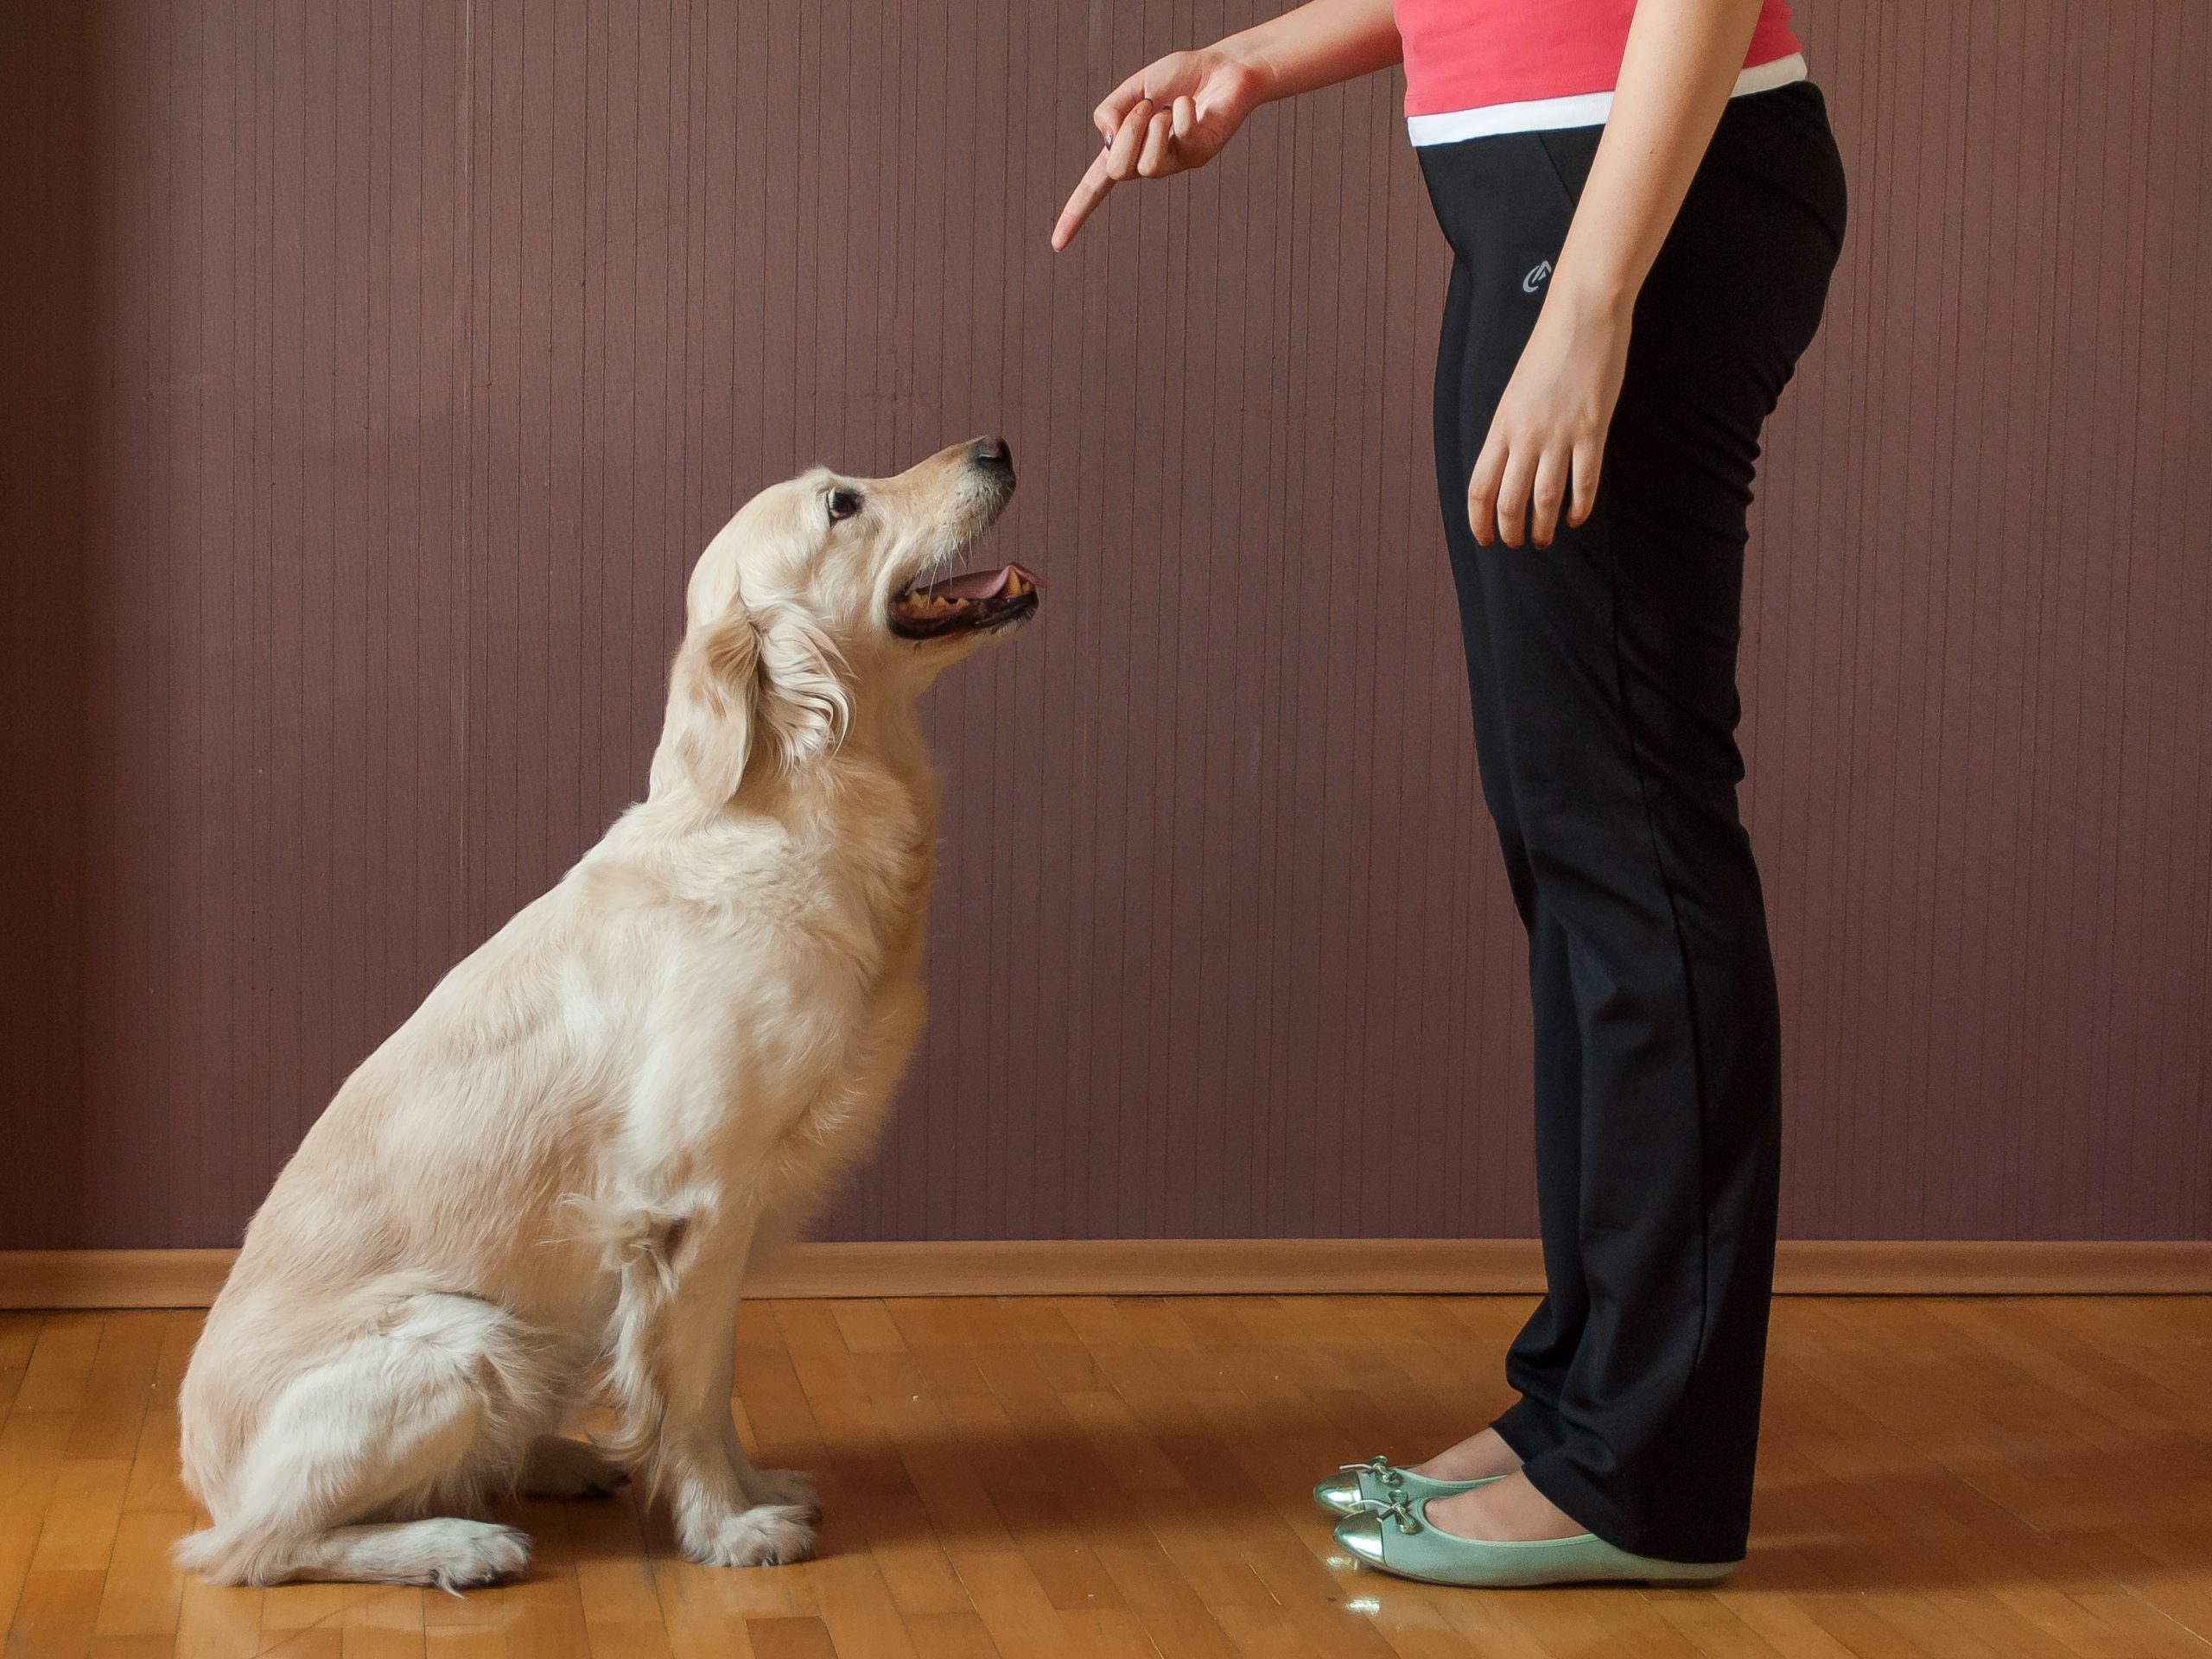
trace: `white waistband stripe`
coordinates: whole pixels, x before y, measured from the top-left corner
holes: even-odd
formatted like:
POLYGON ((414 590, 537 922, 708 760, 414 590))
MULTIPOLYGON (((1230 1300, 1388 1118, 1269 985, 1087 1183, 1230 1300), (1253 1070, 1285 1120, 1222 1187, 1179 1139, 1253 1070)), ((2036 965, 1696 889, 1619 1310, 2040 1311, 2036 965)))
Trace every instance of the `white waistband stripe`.
MULTIPOLYGON (((1508 133, 1602 126, 1609 117, 1614 93, 1605 92, 1488 105, 1468 110, 1408 117, 1408 127, 1412 143, 1418 148, 1508 133)), ((1808 78, 1808 65, 1801 53, 1745 68, 1740 73, 1730 96, 1736 97, 1771 90, 1808 78)))

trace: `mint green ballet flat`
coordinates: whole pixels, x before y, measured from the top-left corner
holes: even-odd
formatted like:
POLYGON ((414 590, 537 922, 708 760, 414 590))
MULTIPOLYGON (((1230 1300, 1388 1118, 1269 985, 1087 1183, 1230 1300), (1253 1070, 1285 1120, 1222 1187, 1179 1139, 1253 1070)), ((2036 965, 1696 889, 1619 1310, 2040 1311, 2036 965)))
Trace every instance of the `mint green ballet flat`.
POLYGON ((1387 1504, 1402 1497, 1408 1500, 1447 1496, 1483 1485, 1502 1477, 1490 1477, 1467 1481, 1440 1481, 1394 1465, 1380 1455, 1363 1463, 1342 1465, 1338 1472, 1315 1485, 1313 1501, 1325 1510, 1347 1516, 1360 1514, 1370 1501, 1387 1504))
POLYGON ((1587 1533, 1562 1539, 1524 1541, 1490 1541, 1467 1539, 1443 1531, 1426 1519, 1427 1498, 1371 1503, 1358 1514, 1349 1516, 1334 1529, 1337 1541, 1365 1563, 1395 1575, 1431 1584, 1500 1588, 1576 1583, 1616 1582, 1693 1586, 1715 1585, 1724 1580, 1738 1563, 1681 1563, 1644 1557, 1619 1549, 1587 1533))

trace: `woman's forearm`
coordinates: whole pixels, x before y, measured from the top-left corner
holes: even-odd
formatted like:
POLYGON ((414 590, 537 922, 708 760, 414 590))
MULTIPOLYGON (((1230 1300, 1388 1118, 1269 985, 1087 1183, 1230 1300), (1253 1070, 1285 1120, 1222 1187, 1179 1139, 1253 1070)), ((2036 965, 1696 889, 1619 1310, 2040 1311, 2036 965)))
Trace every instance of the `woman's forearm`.
POLYGON ((1402 60, 1402 51, 1390 0, 1309 0, 1308 3, 1220 41, 1217 49, 1252 67, 1262 76, 1268 100, 1286 98, 1383 69, 1402 60))
POLYGON ((1553 277, 1552 295, 1624 310, 1632 303, 1672 225, 1739 74, 1760 11, 1759 0, 1637 0, 1610 115, 1553 277))

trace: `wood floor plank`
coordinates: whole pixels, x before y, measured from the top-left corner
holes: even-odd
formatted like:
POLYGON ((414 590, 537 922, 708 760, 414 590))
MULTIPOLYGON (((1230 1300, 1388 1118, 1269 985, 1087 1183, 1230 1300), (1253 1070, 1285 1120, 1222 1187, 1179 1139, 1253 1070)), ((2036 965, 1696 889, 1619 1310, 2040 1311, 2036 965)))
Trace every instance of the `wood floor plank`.
POLYGON ((1123 1609, 1128 1605, 1113 1576, 1106 1569, 1070 1512, 1070 1502, 1081 1503, 1083 1495, 1071 1485, 1069 1491, 1058 1493, 1007 1493, 995 1497, 995 1503, 1036 1580, 1054 1608, 1062 1611, 1091 1611, 1123 1609))
POLYGON ((641 1554, 620 1557, 609 1556, 577 1561, 573 1568, 583 1617, 589 1624, 635 1624, 661 1621, 659 1594, 649 1563, 641 1554))
POLYGON ((1236 1605, 1215 1609, 1215 1618, 1238 1653, 1249 1659, 1389 1659, 1394 1649, 1373 1624, 1359 1620, 1332 1620, 1324 1629, 1307 1613, 1272 1603, 1267 1605, 1236 1605))
POLYGON ((1706 1659, 1779 1659, 1781 1650, 1758 1633, 1725 1603, 1708 1591, 1655 1592, 1643 1599, 1649 1609, 1683 1637, 1689 1649, 1706 1659))
POLYGON ((130 1463, 124 1459, 65 1459, 59 1467, 31 1570, 86 1570, 105 1572, 120 1520, 130 1473, 130 1463))
POLYGON ((404 1586, 390 1586, 348 1605, 337 1618, 341 1659, 424 1659, 427 1650, 424 1590, 404 1586))
POLYGON ((137 1441, 130 1453, 130 1473, 123 1503, 126 1513, 157 1510, 191 1511, 194 1502, 182 1483, 178 1461, 178 1418, 173 1405, 159 1405, 148 1409, 140 1423, 137 1441))
POLYGON ((746 1626, 749 1621, 813 1618, 820 1612, 813 1580, 808 1567, 733 1570, 661 1558, 655 1560, 655 1573, 664 1605, 676 1582, 683 1597, 702 1609, 713 1607, 728 1626, 746 1626))
POLYGON ((105 1578, 103 1569, 34 1569, 27 1576, 7 1635, 6 1651, 26 1659, 73 1659, 89 1651, 105 1578))
MULTIPOLYGON (((817 1617, 795 1616, 749 1618, 745 1626, 753 1653, 759 1659, 841 1659, 826 1626, 817 1617)), ((854 1656, 844 1656, 842 1659, 854 1659, 854 1656)))
POLYGON ((810 1567, 822 1621, 840 1656, 880 1656, 881 1659, 919 1659, 908 1627, 871 1556, 861 1549, 828 1554, 810 1567))
POLYGON ((257 1588, 211 1586, 188 1574, 181 1582, 175 1643, 177 1659, 244 1659, 260 1651, 264 1591, 257 1588))
POLYGON ((594 1659, 592 1630, 584 1614, 579 1587, 573 1573, 562 1572, 534 1576, 528 1581, 493 1592, 512 1599, 513 1610, 506 1627, 510 1651, 519 1659, 594 1659))
POLYGON ((2051 1609, 2050 1625, 2085 1659, 2202 1659, 2212 1642, 2147 1602, 2121 1589, 2052 1599, 2065 1605, 2051 1609))
POLYGON ((830 1304, 842 1338, 849 1351, 857 1353, 895 1351, 905 1348, 905 1339, 880 1300, 843 1300, 830 1304))
POLYGON ((1776 1653, 1794 1659, 1851 1659, 1853 1650, 1827 1629, 1789 1591, 1743 1586, 1733 1581, 1711 1592, 1714 1600, 1776 1653))
POLYGON ((671 1639, 664 1624, 657 1618, 650 1624, 588 1622, 587 1628, 592 1659, 673 1659, 671 1639))
POLYGON ((743 1617, 732 1611, 716 1592, 718 1583, 730 1575, 719 1570, 664 1559, 654 1561, 652 1569, 662 1621, 674 1659, 749 1659, 753 1651, 743 1617))
POLYGON ((1138 1611, 1138 1620, 1159 1655, 1180 1659, 1237 1659, 1238 1649, 1212 1613, 1201 1607, 1195 1609, 1149 1609, 1138 1611))
POLYGON ((67 1411, 73 1414, 81 1405, 107 1316, 95 1313, 64 1313, 45 1317, 12 1405, 14 1412, 67 1411))
POLYGON ((1005 1659, 979 1616, 971 1611, 909 1614, 906 1618, 908 1638, 915 1651, 925 1659, 1005 1659))
POLYGON ((169 1659, 174 1651, 173 1637, 159 1635, 142 1635, 128 1636, 94 1634, 87 1650, 88 1659, 169 1659))
POLYGON ((880 1493, 849 1506, 837 1501, 835 1509, 850 1509, 854 1526, 902 1616, 967 1612, 970 1606, 919 1496, 911 1490, 899 1493, 880 1493))
POLYGON ((107 1567, 96 1622, 96 1631, 104 1636, 162 1636, 174 1640, 181 1609, 184 1575, 169 1563, 168 1552, 175 1541, 194 1528, 194 1517, 189 1510, 129 1510, 120 1518, 107 1567))
POLYGON ((348 1607, 381 1594, 384 1586, 346 1584, 298 1583, 270 1586, 263 1592, 260 1604, 263 1646, 289 1644, 308 1632, 327 1632, 335 1639, 338 1622, 348 1607))
POLYGON ((0 1312, 0 1426, 3 1426, 17 1396, 46 1315, 33 1313, 0 1312))
POLYGON ((13 1412, 0 1430, 0 1629, 12 1618, 51 1507, 73 1414, 67 1411, 13 1412))
POLYGON ((141 1424, 151 1403, 155 1373, 165 1342, 169 1317, 166 1313, 135 1311, 112 1313, 105 1319, 65 1454, 68 1459, 129 1459, 136 1449, 141 1424))
MULTIPOLYGON (((810 1402, 826 1396, 865 1400, 868 1391, 855 1365, 853 1353, 846 1343, 832 1305, 821 1302, 780 1302, 772 1304, 772 1316, 800 1385, 810 1402)), ((899 1352, 897 1348, 875 1352, 899 1352)))
POLYGON ((2069 1541, 2094 1566, 2108 1575, 2115 1586, 2206 1642, 2212 1643, 2212 1573, 2206 1571, 2206 1563, 2212 1560, 2212 1540, 2201 1527, 2177 1534, 2163 1528, 2127 1528, 2075 1533, 2069 1541))
POLYGON ((1056 1646, 1057 1617, 1051 1600, 1035 1578, 1027 1560, 1015 1549, 995 1549, 957 1553, 954 1558, 957 1570, 980 1619, 1001 1653, 1009 1654, 1051 1654, 1056 1646))
POLYGON ((1012 1548, 1012 1543, 969 1449, 958 1444, 953 1427, 932 1412, 927 1420, 935 1426, 935 1436, 927 1436, 918 1426, 900 1436, 896 1445, 935 1538, 948 1554, 957 1548, 1012 1548))
MULTIPOLYGON (((425 1627, 425 1650, 429 1659, 507 1659, 510 1651, 504 1631, 471 1627, 425 1627)), ((720 1647, 706 1651, 725 1651, 720 1647)))

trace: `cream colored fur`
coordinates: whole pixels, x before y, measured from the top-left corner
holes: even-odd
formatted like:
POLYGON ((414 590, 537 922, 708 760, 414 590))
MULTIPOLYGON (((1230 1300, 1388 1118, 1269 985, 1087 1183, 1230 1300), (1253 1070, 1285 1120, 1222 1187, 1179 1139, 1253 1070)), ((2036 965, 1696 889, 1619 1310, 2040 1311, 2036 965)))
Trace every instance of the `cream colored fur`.
POLYGON ((474 1513, 505 1490, 576 1496, 611 1487, 625 1464, 667 1498, 686 1555, 729 1566, 792 1560, 810 1553, 814 1511, 808 1478, 750 1465, 730 1414, 734 1322, 747 1263, 801 1224, 836 1171, 867 1149, 925 1018, 921 952, 932 860, 937 786, 916 718, 921 691, 981 636, 914 644, 887 627, 890 598, 918 573, 953 558, 995 519, 1013 483, 961 444, 893 480, 851 481, 819 471, 768 490, 737 514, 696 563, 650 791, 564 878, 454 969, 345 1084, 279 1177, 207 1321, 181 1395, 183 1473, 213 1522, 180 1544, 177 1560, 220 1583, 358 1578, 464 1586, 521 1570, 528 1540, 474 1513), (556 1430, 598 1389, 612 1398, 623 1424, 605 1455, 556 1430), (831 489, 858 489, 860 512, 832 523, 831 489))

